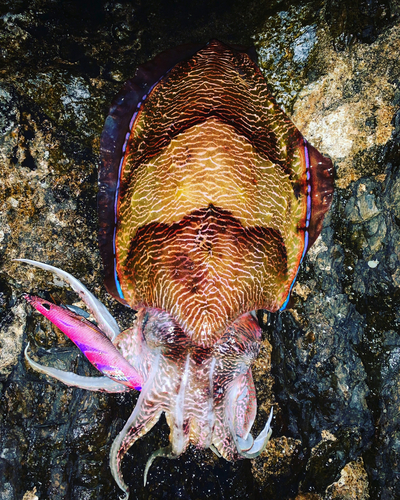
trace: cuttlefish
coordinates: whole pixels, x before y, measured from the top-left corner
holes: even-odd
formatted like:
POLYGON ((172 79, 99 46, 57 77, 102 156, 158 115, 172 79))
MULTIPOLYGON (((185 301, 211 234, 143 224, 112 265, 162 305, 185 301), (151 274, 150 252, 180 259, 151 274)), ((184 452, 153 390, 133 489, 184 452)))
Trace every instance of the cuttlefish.
POLYGON ((129 496, 121 471, 121 459, 132 444, 152 428, 164 412, 170 428, 170 444, 149 457, 145 472, 145 482, 151 462, 158 456, 177 457, 191 444, 212 450, 229 461, 256 457, 264 450, 271 435, 272 412, 261 434, 254 439, 250 431, 256 415, 256 397, 251 367, 259 352, 261 336, 256 310, 278 311, 285 309, 302 260, 320 232, 333 195, 333 169, 331 161, 311 146, 277 105, 257 65, 247 52, 213 40, 201 49, 185 46, 162 54, 138 68, 136 76, 127 82, 112 104, 101 139, 98 209, 100 222, 99 243, 104 266, 106 288, 116 299, 137 311, 133 326, 122 332, 104 305, 73 276, 52 266, 25 259, 19 260, 52 272, 67 281, 87 305, 97 325, 77 313, 34 296, 25 296, 29 303, 64 332, 102 374, 98 377, 85 377, 37 364, 25 353, 30 366, 71 386, 106 392, 141 391, 132 415, 113 443, 110 456, 111 471, 120 488, 129 496))

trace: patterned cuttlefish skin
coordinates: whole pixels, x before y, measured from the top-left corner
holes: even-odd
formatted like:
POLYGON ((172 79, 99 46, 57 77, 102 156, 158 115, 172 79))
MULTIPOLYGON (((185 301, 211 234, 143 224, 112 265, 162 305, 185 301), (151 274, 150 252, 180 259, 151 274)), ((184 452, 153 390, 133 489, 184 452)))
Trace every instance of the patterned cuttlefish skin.
POLYGON ((134 389, 142 390, 133 413, 111 448, 110 464, 115 479, 128 498, 128 489, 122 478, 120 462, 127 449, 156 423, 163 412, 170 427, 170 445, 154 453, 147 462, 145 477, 155 456, 175 457, 184 452, 189 444, 211 449, 228 460, 257 457, 269 442, 272 413, 262 433, 254 440, 250 432, 256 413, 256 395, 250 367, 260 351, 261 331, 254 312, 258 309, 275 312, 285 308, 302 259, 321 231, 323 218, 331 203, 333 191, 333 164, 309 145, 271 97, 261 72, 248 54, 214 40, 198 51, 186 46, 163 54, 139 68, 135 77, 127 82, 111 107, 101 140, 102 165, 99 176, 99 242, 105 269, 105 283, 110 293, 138 312, 133 327, 121 333, 108 311, 80 282, 64 271, 35 261, 21 260, 62 276, 79 293, 95 317, 98 327, 67 309, 28 295, 27 300, 69 336, 104 376, 90 379, 39 365, 26 356, 33 367, 70 385, 111 392, 134 389))

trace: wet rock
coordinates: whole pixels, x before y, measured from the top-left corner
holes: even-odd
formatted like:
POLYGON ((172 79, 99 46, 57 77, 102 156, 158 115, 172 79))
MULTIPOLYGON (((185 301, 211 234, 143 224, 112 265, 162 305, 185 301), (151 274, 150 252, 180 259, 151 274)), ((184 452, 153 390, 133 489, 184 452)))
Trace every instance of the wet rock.
POLYGON ((26 492, 23 497, 22 500, 39 500, 39 498, 36 494, 36 487, 32 489, 34 490, 28 491, 26 492))
POLYGON ((362 459, 348 463, 341 471, 339 480, 328 487, 324 496, 324 500, 368 500, 370 497, 369 493, 368 478, 362 459))
POLYGON ((399 73, 398 65, 395 59, 399 44, 398 25, 379 37, 371 45, 355 44, 340 53, 329 47, 319 53, 315 63, 323 77, 304 87, 296 101, 293 119, 309 140, 335 159, 337 167, 337 186, 343 188, 364 175, 376 176, 384 173, 384 166, 382 162, 384 152, 382 147, 388 142, 394 129, 393 120, 396 108, 395 103, 399 73), (308 118, 311 110, 312 121, 308 118))
POLYGON ((278 438, 272 438, 269 445, 262 458, 255 459, 252 464, 252 471, 255 478, 261 485, 264 485, 263 494, 266 498, 284 498, 292 494, 297 491, 295 477, 298 481, 299 476, 304 465, 304 456, 302 452, 301 441, 283 436, 278 438))
POLYGON ((19 304, 9 309, 5 314, 3 318, 2 325, 1 350, 0 353, 0 375, 6 376, 10 374, 13 368, 16 364, 20 355, 22 348, 23 333, 26 325, 26 307, 20 303, 19 304))

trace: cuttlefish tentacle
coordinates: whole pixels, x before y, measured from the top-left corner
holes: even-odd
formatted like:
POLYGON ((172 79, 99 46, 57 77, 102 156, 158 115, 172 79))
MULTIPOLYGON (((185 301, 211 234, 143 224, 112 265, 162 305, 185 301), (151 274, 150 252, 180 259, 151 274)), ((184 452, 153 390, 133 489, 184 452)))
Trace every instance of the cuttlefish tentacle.
POLYGON ((69 386, 94 391, 101 391, 111 393, 118 393, 125 392, 129 389, 120 383, 116 382, 109 378, 104 376, 100 377, 89 377, 76 375, 75 373, 41 365, 30 358, 28 354, 29 342, 24 351, 25 358, 30 366, 35 370, 58 380, 69 386))
MULTIPOLYGON (((187 355, 180 379, 180 386, 177 392, 177 397, 175 403, 172 405, 168 405, 169 412, 166 415, 167 421, 171 430, 170 437, 170 444, 153 452, 147 461, 144 473, 144 485, 146 485, 149 470, 152 464, 157 457, 162 457, 171 459, 175 459, 183 453, 189 444, 189 436, 184 430, 184 421, 185 393, 188 386, 190 375, 190 366, 191 362, 190 355, 187 355)), ((211 363, 213 369, 215 361, 211 363)))
POLYGON ((164 409, 160 405, 159 409, 155 407, 151 398, 153 392, 155 379, 159 368, 161 353, 158 353, 156 357, 153 361, 149 376, 140 394, 134 410, 124 426, 113 442, 110 453, 110 466, 112 474, 119 487, 126 493, 126 499, 129 498, 129 489, 123 479, 121 468, 121 463, 124 456, 128 450, 138 439, 149 431, 158 421, 164 409))
POLYGON ((120 329, 116 321, 106 308, 80 281, 70 274, 56 267, 36 261, 28 259, 13 259, 16 261, 23 262, 42 269, 52 272, 65 281, 70 284, 71 288, 78 294, 89 309, 96 321, 100 329, 110 340, 114 340, 120 332, 120 329))
POLYGON ((146 486, 147 482, 148 473, 151 466, 154 461, 157 457, 162 457, 170 459, 174 459, 178 457, 178 455, 175 455, 172 450, 172 444, 171 444, 167 446, 159 449, 152 453, 152 454, 147 461, 145 468, 144 475, 144 486, 146 486))
POLYGON ((252 401, 248 390, 251 386, 249 378, 252 378, 250 370, 242 380, 246 380, 248 385, 243 388, 243 384, 237 383, 232 386, 228 394, 228 403, 225 407, 225 419, 239 455, 245 458, 255 458, 259 456, 266 447, 272 434, 271 423, 273 415, 273 407, 265 426, 255 440, 250 432, 254 421, 255 411, 253 416, 252 408, 247 405, 251 405, 252 401), (241 406, 247 407, 246 416, 250 413, 250 417, 246 422, 245 426, 242 415, 240 410, 241 406))
POLYGON ((124 480, 122 475, 121 464, 124 456, 128 450, 137 440, 148 432, 158 422, 163 410, 155 411, 150 406, 147 412, 144 411, 144 399, 142 391, 139 397, 137 404, 133 412, 123 428, 113 442, 110 453, 110 468, 113 476, 118 485, 126 494, 126 498, 129 498, 129 489, 124 480))

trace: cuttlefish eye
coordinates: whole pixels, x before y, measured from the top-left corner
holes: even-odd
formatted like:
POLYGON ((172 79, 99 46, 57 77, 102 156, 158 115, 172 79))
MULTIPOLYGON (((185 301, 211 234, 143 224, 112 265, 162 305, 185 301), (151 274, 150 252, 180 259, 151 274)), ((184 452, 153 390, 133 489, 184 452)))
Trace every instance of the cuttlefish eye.
POLYGON ((99 244, 104 266, 106 288, 116 299, 138 312, 132 327, 122 332, 104 306, 76 278, 52 266, 27 260, 22 261, 52 272, 66 280, 85 302, 96 320, 97 326, 72 311, 31 296, 25 297, 33 306, 66 333, 104 376, 90 379, 39 365, 26 356, 32 367, 69 385, 110 392, 142 390, 134 411, 113 444, 110 456, 111 471, 120 488, 129 496, 120 468, 122 457, 138 438, 146 434, 164 413, 170 428, 170 444, 149 457, 145 471, 145 483, 151 462, 158 456, 177 457, 190 445, 210 449, 228 460, 257 457, 265 448, 271 434, 272 411, 263 431, 254 439, 251 434, 257 406, 251 367, 259 352, 262 333, 254 311, 263 310, 274 312, 285 309, 302 260, 319 234, 333 195, 333 164, 308 143, 274 101, 261 72, 248 53, 213 40, 204 47, 187 46, 169 51, 139 67, 134 78, 128 81, 112 103, 101 139, 101 166, 99 174, 99 244))

